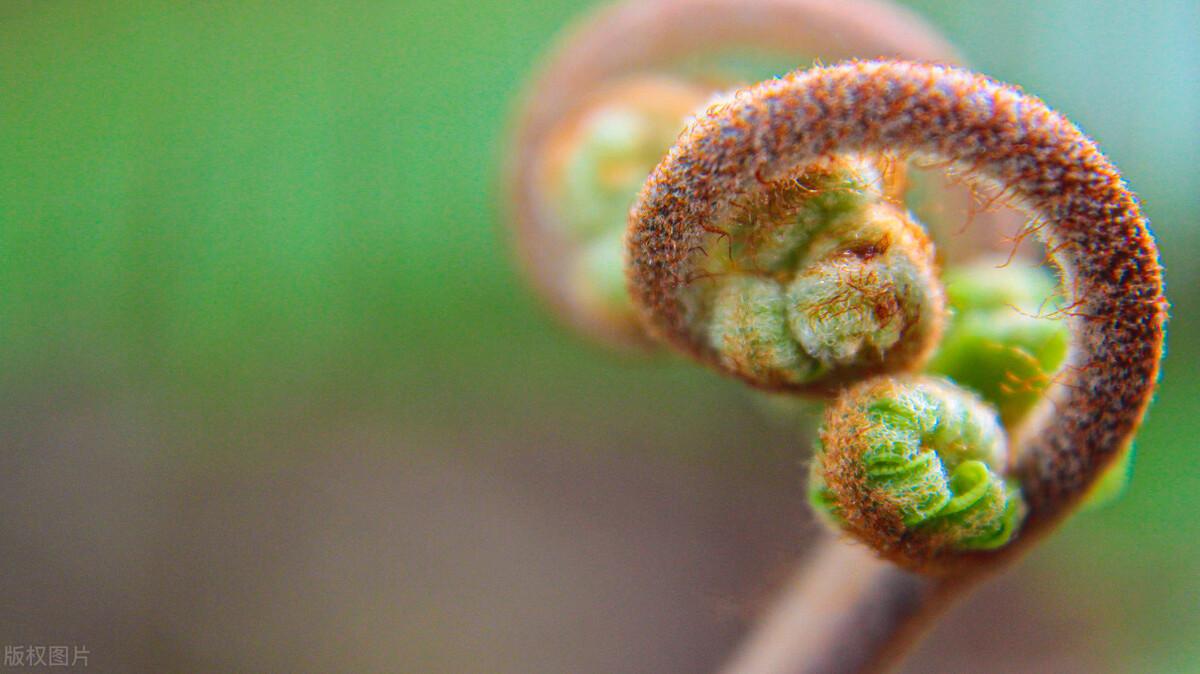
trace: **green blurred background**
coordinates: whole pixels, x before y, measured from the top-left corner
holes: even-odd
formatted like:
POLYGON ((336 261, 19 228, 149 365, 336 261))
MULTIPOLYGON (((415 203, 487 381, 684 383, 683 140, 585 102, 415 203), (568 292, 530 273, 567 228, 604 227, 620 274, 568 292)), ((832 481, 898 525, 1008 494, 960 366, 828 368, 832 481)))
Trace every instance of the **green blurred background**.
MULTIPOLYGON (((499 213, 497 168, 518 89, 557 31, 592 3, 547 0, 481 4, 456 0, 233 2, 4 0, 0 10, 0 510, 0 643, 87 645, 97 671, 671 672, 712 670, 804 549, 813 529, 799 486, 804 450, 794 429, 770 420, 734 386, 687 364, 617 357, 579 342, 548 317, 514 271, 499 213)), ((909 671, 1200 672, 1200 476, 1193 454, 1200 429, 1200 171, 1200 5, 1191 0, 1133 3, 925 0, 908 3, 946 33, 975 67, 1045 98, 1096 138, 1142 198, 1160 243, 1174 314, 1159 398, 1141 435, 1133 485, 1122 502, 1072 522, 1019 568, 956 611, 910 663, 909 671)))

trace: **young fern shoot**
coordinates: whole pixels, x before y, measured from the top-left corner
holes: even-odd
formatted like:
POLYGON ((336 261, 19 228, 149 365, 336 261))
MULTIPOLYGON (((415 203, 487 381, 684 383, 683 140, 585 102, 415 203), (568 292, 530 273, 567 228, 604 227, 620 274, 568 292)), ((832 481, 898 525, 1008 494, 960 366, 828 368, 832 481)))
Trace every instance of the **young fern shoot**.
POLYGON ((812 466, 810 486, 811 503, 837 526, 845 528, 884 556, 903 565, 923 569, 947 551, 990 550, 1006 545, 1018 530, 1026 509, 1017 481, 1003 477, 1009 462, 1007 439, 994 409, 976 396, 946 380, 924 377, 875 377, 842 393, 827 413, 812 466))
POLYGON ((758 186, 839 154, 899 153, 924 155, 962 165, 980 177, 1011 188, 1016 202, 1046 222, 1039 230, 1063 276, 1067 322, 1072 334, 1071 351, 1063 376, 1045 394, 1057 403, 1056 414, 1042 414, 1024 435, 1017 467, 1030 494, 1032 518, 1049 520, 1074 502, 1135 430, 1148 403, 1161 355, 1165 309, 1156 250, 1136 203, 1109 162, 1075 126, 1031 96, 971 72, 944 66, 880 61, 817 68, 758 85, 711 109, 691 126, 647 182, 633 214, 629 236, 630 286, 648 324, 677 347, 721 369, 721 356, 690 323, 695 314, 689 307, 695 270, 704 264, 704 241, 758 186))
MULTIPOLYGON (((1076 508, 1110 466, 1124 456, 1152 396, 1162 352, 1166 312, 1156 248, 1136 202, 1111 164, 1076 126, 1021 90, 963 69, 918 63, 873 61, 814 68, 751 87, 707 109, 687 130, 647 181, 632 215, 628 240, 630 290, 648 326, 665 341, 711 366, 760 386, 811 391, 824 373, 836 400, 827 411, 812 472, 812 502, 827 520, 912 574, 878 572, 878 578, 853 614, 870 613, 870 601, 881 607, 873 619, 888 625, 857 645, 867 653, 829 671, 881 666, 902 652, 915 627, 954 596, 1022 552, 1076 508), (960 312, 947 331, 955 346, 934 360, 936 370, 963 379, 977 394, 947 380, 910 374, 925 365, 923 357, 888 359, 889 330, 849 311, 854 329, 830 328, 826 313, 806 311, 805 299, 847 293, 856 300, 831 307, 878 306, 850 274, 819 274, 813 292, 781 292, 811 272, 803 265, 789 283, 778 268, 753 263, 762 241, 814 242, 821 235, 803 227, 782 237, 778 217, 758 217, 756 204, 791 203, 786 186, 828 173, 831 166, 881 167, 891 156, 941 164, 1011 197, 1012 203, 1027 212, 1060 278, 1061 302, 1051 310, 1061 320, 1048 324, 995 321, 997 307, 1030 302, 1028 296, 996 297, 996 284, 959 282, 952 299, 960 312), (879 358, 840 372, 826 365, 796 371, 779 366, 816 354, 800 336, 824 330, 879 358), (728 269, 714 269, 714 251, 727 244, 728 269), (999 374, 971 379, 981 362, 999 374)), ((808 265, 859 257, 850 229, 876 232, 879 208, 890 222, 913 222, 885 195, 877 198, 858 191, 854 218, 824 220, 815 232, 834 232, 830 259, 804 248, 778 257, 808 265)), ((916 273, 916 293, 892 293, 892 300, 916 304, 893 347, 906 336, 939 341, 940 323, 924 330, 920 319, 940 314, 941 281, 916 273)), ((762 668, 763 658, 745 657, 737 662, 759 664, 730 671, 822 671, 785 658, 832 662, 811 652, 764 646, 786 660, 762 668)), ((803 203, 781 213, 788 228, 809 220, 803 203)), ((821 652, 845 651, 854 635, 837 633, 821 652)), ((827 336, 819 340, 837 354, 853 352, 827 336)), ((908 353, 925 354, 929 346, 908 346, 908 353)), ((926 257, 909 253, 904 258, 910 265, 926 257)))
POLYGON ((1023 552, 1085 500, 1118 488, 1157 377, 1166 313, 1156 249, 1137 203, 1112 165, 1072 123, 1019 89, 946 64, 957 60, 951 47, 906 12, 873 0, 628 0, 596 14, 565 40, 528 93, 507 169, 509 213, 519 254, 536 287, 558 313, 587 335, 618 346, 663 343, 753 387, 829 400, 809 476, 809 498, 821 518, 887 563, 836 543, 826 545, 780 618, 769 619, 728 671, 742 674, 869 671, 894 664, 920 630, 947 602, 1023 552), (1044 245, 1053 273, 993 261, 1008 217, 972 217, 972 234, 948 237, 945 218, 929 218, 928 201, 951 202, 970 191, 1015 207, 1030 217, 1012 245, 1032 234, 1044 245), (796 58, 897 58, 813 68, 712 98, 738 81, 710 65, 728 50, 748 47, 796 58), (961 186, 929 189, 922 167, 943 167, 961 186), (710 66, 681 66, 700 55, 710 66))

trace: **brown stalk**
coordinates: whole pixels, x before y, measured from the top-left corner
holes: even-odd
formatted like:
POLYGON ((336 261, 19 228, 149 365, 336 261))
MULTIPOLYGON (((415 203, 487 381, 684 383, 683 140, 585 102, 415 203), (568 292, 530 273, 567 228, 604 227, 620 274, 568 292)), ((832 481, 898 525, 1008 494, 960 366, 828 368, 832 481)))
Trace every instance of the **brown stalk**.
POLYGON ((909 560, 924 575, 861 562, 817 564, 812 582, 802 583, 785 602, 802 610, 775 614, 729 672, 740 674, 868 671, 892 665, 937 610, 975 583, 1012 562, 1063 520, 1136 430, 1152 395, 1162 351, 1166 310, 1156 249, 1138 204, 1108 160, 1077 127, 1036 98, 975 73, 950 67, 904 62, 862 62, 812 69, 748 88, 694 122, 647 182, 633 213, 628 237, 630 287, 647 323, 663 340, 720 369, 719 359, 686 323, 681 297, 699 240, 763 179, 774 180, 823 157, 842 152, 894 153, 943 162, 1011 191, 1013 201, 1042 223, 1036 230, 1062 274, 1072 332, 1070 360, 1039 412, 1012 438, 1019 455, 1016 469, 1031 510, 1020 536, 1003 549, 987 552, 948 552, 934 563, 909 560), (820 623, 811 614, 826 616, 814 595, 827 582, 839 585, 848 619, 820 623), (863 640, 859 623, 875 626, 863 640), (809 639, 804 632, 819 629, 819 638, 809 639))
POLYGON ((823 540, 808 562, 780 593, 780 597, 725 666, 720 674, 837 674, 881 671, 898 660, 951 597, 938 580, 898 568, 860 545, 834 540, 823 540))

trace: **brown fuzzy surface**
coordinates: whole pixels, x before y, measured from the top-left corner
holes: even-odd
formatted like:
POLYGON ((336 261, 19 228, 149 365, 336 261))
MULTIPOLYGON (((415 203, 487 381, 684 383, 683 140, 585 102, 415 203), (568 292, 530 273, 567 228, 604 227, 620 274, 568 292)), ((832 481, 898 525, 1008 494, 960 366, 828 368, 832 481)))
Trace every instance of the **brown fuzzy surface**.
MULTIPOLYGON (((764 180, 771 181, 814 160, 841 152, 893 153, 944 162, 1004 187, 1036 220, 1031 230, 1044 242, 1061 271, 1072 338, 1071 357, 1058 382, 1048 390, 1049 409, 1026 426, 1016 443, 1020 458, 1017 468, 1031 511, 1020 540, 1032 540, 1073 506, 1140 424, 1157 380, 1167 311, 1156 247, 1134 196, 1125 187, 1117 171, 1090 140, 1067 119, 1020 89, 959 68, 906 62, 855 62, 805 71, 756 85, 715 106, 689 127, 647 183, 635 208, 628 235, 630 288, 647 322, 663 340, 719 368, 719 359, 686 322, 680 297, 695 261, 692 252, 707 229, 728 215, 730 207, 764 180)), ((995 553, 973 553, 959 557, 988 558, 995 553)))

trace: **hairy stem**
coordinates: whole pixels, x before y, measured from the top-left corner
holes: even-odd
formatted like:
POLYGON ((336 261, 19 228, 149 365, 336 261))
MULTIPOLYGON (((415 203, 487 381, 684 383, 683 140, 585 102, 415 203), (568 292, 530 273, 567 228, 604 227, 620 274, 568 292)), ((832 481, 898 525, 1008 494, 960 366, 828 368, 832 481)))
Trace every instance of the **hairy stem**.
POLYGON ((951 582, 903 570, 878 558, 866 547, 827 537, 818 544, 818 549, 781 592, 776 602, 750 631, 720 674, 855 674, 887 671, 906 655, 935 618, 968 588, 963 579, 951 582))

